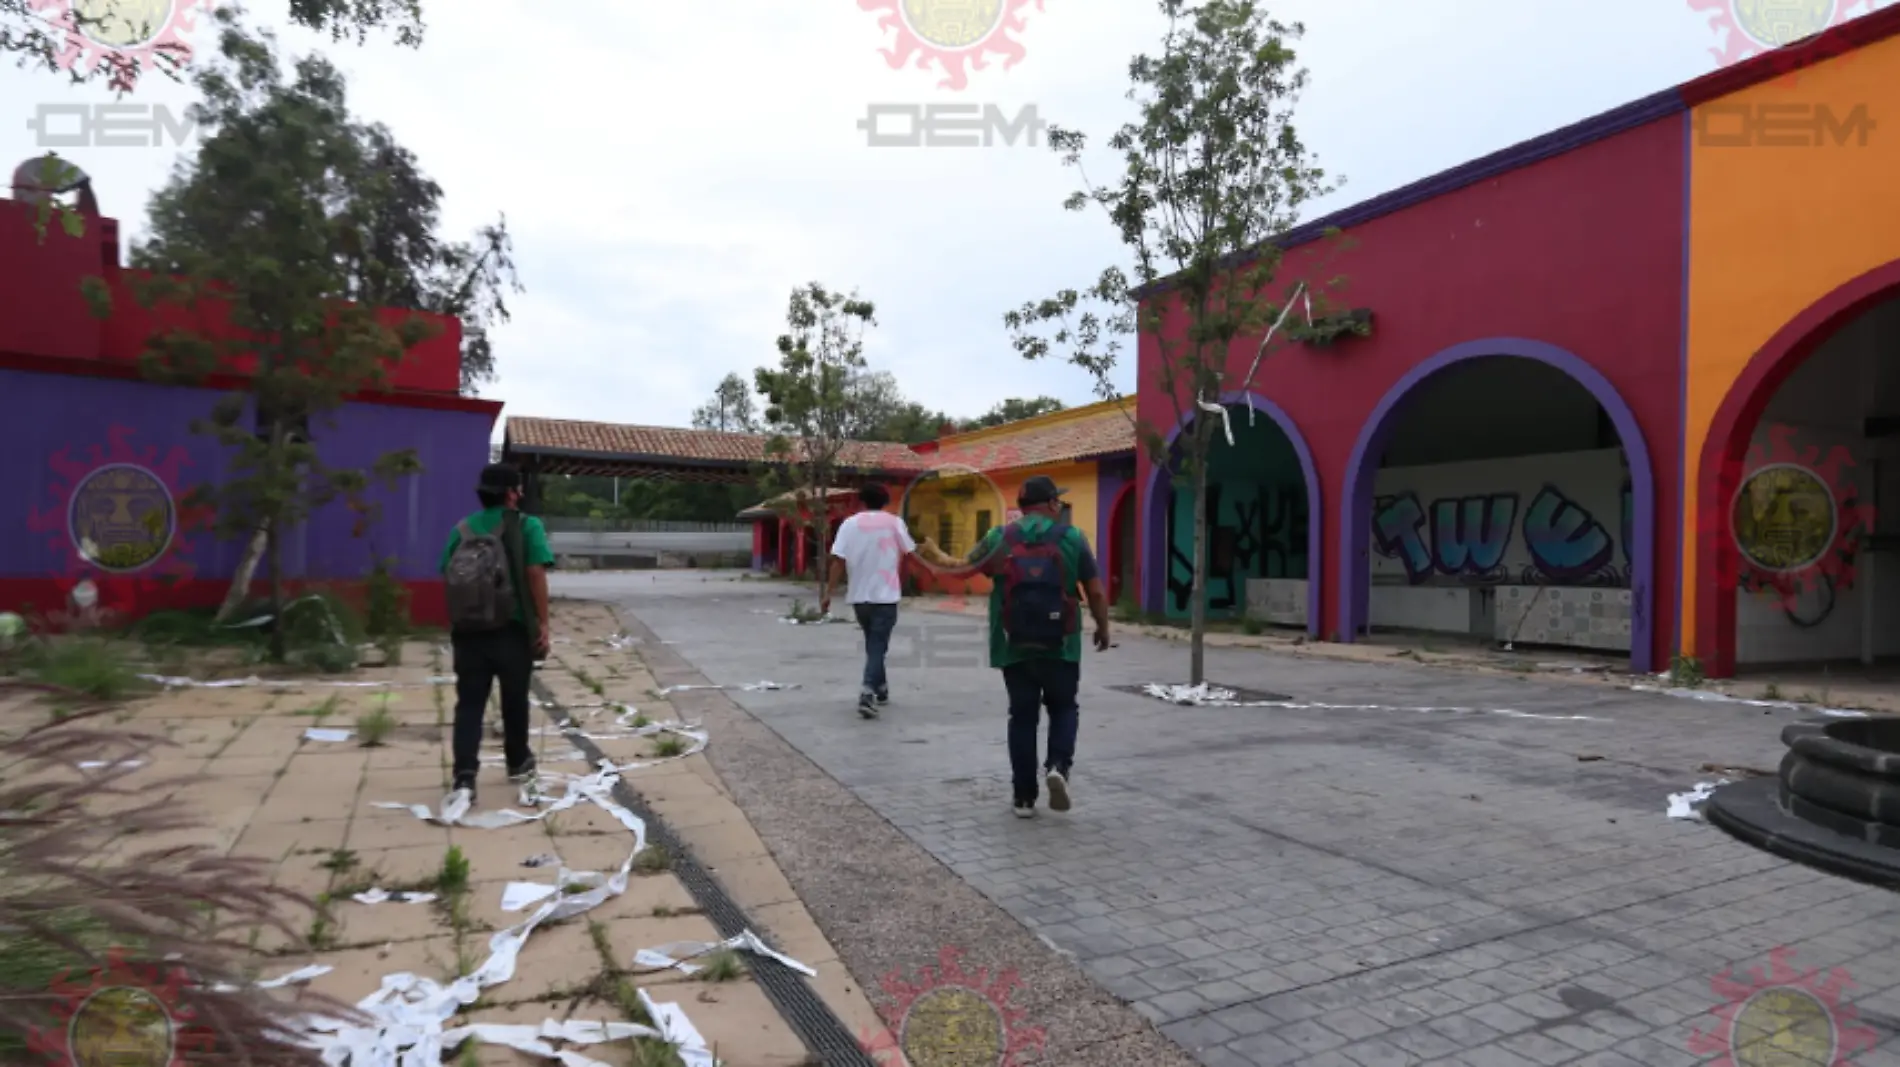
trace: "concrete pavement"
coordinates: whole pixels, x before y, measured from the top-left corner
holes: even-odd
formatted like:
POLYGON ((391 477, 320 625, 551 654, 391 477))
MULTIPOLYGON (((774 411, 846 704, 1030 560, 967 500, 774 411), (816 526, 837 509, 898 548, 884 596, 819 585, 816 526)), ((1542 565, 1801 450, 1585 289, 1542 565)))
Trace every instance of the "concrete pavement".
POLYGON ((1718 1061, 1735 1035, 1774 1033, 1763 1004, 1806 1005, 1817 1021, 1832 1011, 1856 1064, 1900 1064, 1900 897, 1784 863, 1700 823, 1665 819, 1666 796, 1715 777, 1704 766, 1772 769, 1782 752, 1777 733, 1797 713, 1500 677, 1212 648, 1212 681, 1290 694, 1303 704, 1378 705, 1373 710, 1176 708, 1108 687, 1180 679, 1182 648, 1135 636, 1085 663, 1076 812, 1025 823, 1009 818, 1000 683, 984 663, 980 620, 908 612, 893 650, 894 703, 881 722, 862 723, 851 709, 860 643, 854 627, 779 624, 793 587, 710 574, 557 575, 558 592, 607 600, 649 627, 654 674, 697 672, 718 683, 796 682, 796 691, 731 693, 734 724, 714 728, 713 759, 790 747, 838 783, 828 788, 788 755, 776 756, 797 807, 747 784, 745 771, 719 768, 802 897, 816 884, 844 897, 811 910, 859 980, 915 966, 932 941, 959 942, 1022 970, 1025 1026, 1044 1026, 1059 1061, 1106 1047, 1084 1031, 1109 1025, 1112 1042, 1147 1039, 1067 977, 1067 959, 1211 1067, 1247 1064, 1674 1064, 1718 1061), (1825 982, 1793 1000, 1754 999, 1738 1031, 1714 1012, 1749 998, 1749 974, 1785 946, 1797 968, 1845 969, 1854 979, 1833 1008, 1825 982), (781 853, 778 833, 798 836, 797 855, 781 853))

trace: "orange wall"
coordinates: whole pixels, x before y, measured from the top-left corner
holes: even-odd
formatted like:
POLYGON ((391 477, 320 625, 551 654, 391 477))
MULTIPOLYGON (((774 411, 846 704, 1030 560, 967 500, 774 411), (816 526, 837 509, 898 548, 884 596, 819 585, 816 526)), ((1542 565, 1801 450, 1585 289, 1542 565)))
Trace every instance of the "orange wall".
MULTIPOLYGON (((1868 271, 1900 258, 1900 211, 1893 202, 1900 177, 1900 38, 1891 38, 1785 78, 1757 85, 1697 108, 1695 130, 1708 122, 1711 141, 1733 127, 1736 106, 1823 104, 1842 119, 1863 104, 1875 127, 1865 143, 1792 147, 1766 145, 1720 146, 1691 133, 1689 268, 1687 300, 1686 401, 1683 441, 1685 532, 1703 528, 1721 503, 1700 499, 1700 459, 1711 418, 1752 356, 1781 328, 1830 291, 1868 271)), ((1686 654, 1695 648, 1697 548, 1693 535, 1683 538, 1682 648, 1686 654)))

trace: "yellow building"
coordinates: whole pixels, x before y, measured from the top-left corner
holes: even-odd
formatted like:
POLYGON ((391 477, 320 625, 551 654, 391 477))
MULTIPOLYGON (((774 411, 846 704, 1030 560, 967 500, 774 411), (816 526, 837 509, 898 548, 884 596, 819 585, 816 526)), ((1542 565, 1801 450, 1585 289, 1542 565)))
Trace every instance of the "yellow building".
MULTIPOLYGON (((1136 438, 1132 399, 1125 398, 1057 412, 986 429, 952 435, 914 448, 924 466, 896 496, 897 508, 921 547, 927 540, 949 556, 965 556, 988 530, 1017 518, 1016 498, 1023 482, 1031 476, 1046 475, 1067 491, 1064 498, 1069 520, 1089 537, 1113 599, 1134 574, 1133 515, 1128 492, 1133 483, 1136 438)), ((988 592, 987 580, 972 579, 951 590, 926 577, 918 585, 925 591, 988 592)))

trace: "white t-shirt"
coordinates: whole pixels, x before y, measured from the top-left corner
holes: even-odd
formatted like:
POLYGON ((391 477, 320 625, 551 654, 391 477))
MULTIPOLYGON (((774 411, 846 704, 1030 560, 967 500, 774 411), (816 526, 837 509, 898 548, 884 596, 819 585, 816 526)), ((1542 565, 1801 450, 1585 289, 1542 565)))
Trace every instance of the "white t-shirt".
POLYGON ((900 560, 907 554, 916 551, 916 546, 904 523, 894 514, 882 511, 867 511, 848 516, 834 535, 831 554, 845 562, 847 570, 846 603, 896 604, 901 598, 900 560))

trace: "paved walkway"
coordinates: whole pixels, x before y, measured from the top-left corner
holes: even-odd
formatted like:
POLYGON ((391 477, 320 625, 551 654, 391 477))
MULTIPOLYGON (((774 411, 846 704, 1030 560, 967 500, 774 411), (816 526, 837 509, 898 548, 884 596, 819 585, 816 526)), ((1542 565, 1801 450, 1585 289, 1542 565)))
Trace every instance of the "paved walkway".
MULTIPOLYGON (((275 978, 314 964, 329 970, 294 987, 352 1004, 375 992, 385 976, 405 972, 446 985, 489 959, 491 938, 533 916, 540 903, 510 911, 502 903, 510 882, 555 884, 558 871, 614 873, 634 854, 634 836, 610 811, 587 801, 538 821, 496 828, 440 825, 384 802, 438 808, 446 792, 454 689, 438 682, 449 670, 446 651, 428 642, 405 645, 402 665, 357 672, 344 678, 178 690, 128 705, 123 727, 170 741, 114 783, 134 791, 110 802, 183 805, 203 817, 198 828, 147 837, 125 846, 141 851, 188 843, 268 862, 272 880, 316 905, 282 916, 289 929, 260 928, 253 935, 258 977, 275 978), (434 903, 360 902, 354 896, 373 889, 434 892, 434 903), (375 747, 364 747, 364 716, 386 716, 392 729, 375 747), (452 851, 466 861, 466 889, 439 884, 452 851)), ((538 679, 594 739, 597 753, 620 765, 635 797, 685 846, 680 851, 713 876, 770 946, 818 972, 809 984, 851 1037, 882 1025, 706 759, 676 733, 633 738, 604 702, 620 702, 657 724, 677 719, 635 647, 610 640, 620 627, 610 612, 595 606, 561 605, 555 616, 554 658, 538 679)), ((722 935, 681 877, 681 859, 651 844, 637 856, 626 891, 566 922, 548 921, 527 936, 512 977, 492 987, 447 1025, 644 1020, 636 988, 663 1005, 677 1003, 719 1060, 733 1067, 798 1067, 813 1061, 806 1045, 756 981, 757 957, 739 954, 740 972, 711 979, 636 963, 636 952, 680 942, 717 942, 722 935)), ((591 766, 541 710, 535 716, 538 749, 551 798, 565 792, 559 775, 587 775, 591 766)), ((500 766, 499 739, 485 735, 478 813, 523 807, 500 766)), ((456 1062, 490 1065, 546 1064, 548 1059, 489 1043, 456 1062)), ((0 721, 9 727, 44 720, 45 708, 23 696, 0 703, 0 721)), ((628 1062, 623 1042, 573 1049, 601 1060, 628 1062)), ((649 1044, 637 1063, 670 1062, 649 1044)))
MULTIPOLYGON (((971 618, 912 611, 901 622, 893 660, 894 703, 881 722, 862 723, 852 710, 859 640, 853 626, 788 627, 777 620, 798 590, 775 582, 676 572, 559 576, 559 591, 611 601, 673 654, 656 672, 691 666, 720 684, 775 680, 800 689, 729 694, 750 713, 960 878, 942 883, 946 899, 972 886, 1207 1065, 1572 1064, 1661 1066, 1718 1061, 1730 1033, 1714 1010, 1748 995, 1748 968, 1768 967, 1770 949, 1793 948, 1795 966, 1849 971, 1842 1028, 1882 1043, 1845 1063, 1900 1065, 1900 897, 1788 864, 1699 823, 1665 818, 1666 796, 1715 777, 1706 767, 1774 768, 1790 712, 1511 678, 1213 648, 1207 657, 1214 682, 1286 693, 1304 704, 1379 705, 1376 709, 1177 709, 1108 687, 1180 679, 1184 649, 1137 636, 1086 662, 1076 812, 1024 823, 1009 817, 999 681, 982 664, 982 624, 971 618), (1698 1028, 1714 1041, 1691 1052, 1698 1028)), ((854 923, 899 923, 900 915, 812 909, 856 974, 854 923)), ((878 860, 841 838, 824 858, 848 885, 887 878, 878 860)), ((819 865, 779 856, 794 885, 819 865)), ((728 774, 738 800, 759 820, 741 776, 728 774)), ((1026 995, 1049 1013, 1062 1004, 1026 995)), ((1026 1024, 1061 1025, 1030 1012, 1026 1024)))

